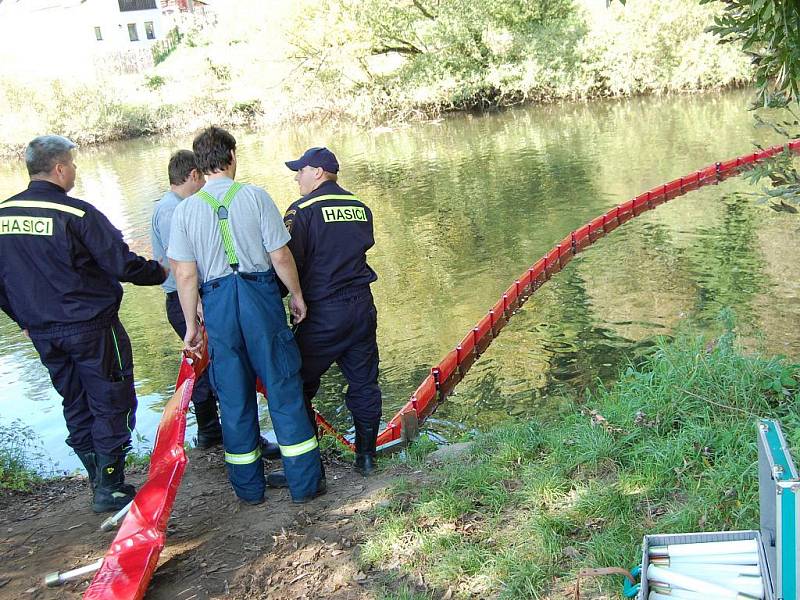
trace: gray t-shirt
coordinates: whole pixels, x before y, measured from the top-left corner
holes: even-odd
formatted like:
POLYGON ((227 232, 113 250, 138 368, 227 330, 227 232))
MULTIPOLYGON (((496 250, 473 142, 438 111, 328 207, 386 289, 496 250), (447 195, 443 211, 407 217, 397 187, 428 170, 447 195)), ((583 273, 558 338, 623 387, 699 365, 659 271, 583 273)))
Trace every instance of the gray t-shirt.
MULTIPOLYGON (((169 245, 169 239, 172 217, 174 211, 181 201, 180 197, 172 191, 167 191, 155 205, 151 221, 151 244, 154 258, 167 266, 167 249, 169 245)), ((174 277, 170 269, 168 277, 162 285, 165 292, 171 292, 176 291, 176 285, 174 277)))
MULTIPOLYGON (((276 250, 287 244, 290 238, 278 209, 267 192, 257 186, 245 184, 232 200, 228 215, 229 225, 239 262, 239 269, 243 272, 267 272, 272 266, 268 253, 276 250)), ((208 203, 196 194, 183 201, 174 209, 167 253, 168 257, 177 261, 196 261, 200 284, 232 273, 225 252, 216 214, 208 203)), ((209 180, 202 189, 221 201, 233 182, 229 177, 209 180)))

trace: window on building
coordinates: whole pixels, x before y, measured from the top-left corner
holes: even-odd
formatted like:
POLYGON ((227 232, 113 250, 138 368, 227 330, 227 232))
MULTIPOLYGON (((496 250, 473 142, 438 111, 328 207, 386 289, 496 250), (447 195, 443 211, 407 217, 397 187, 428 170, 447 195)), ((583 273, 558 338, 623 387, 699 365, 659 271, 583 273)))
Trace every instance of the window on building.
POLYGON ((136 23, 130 23, 127 25, 128 29, 129 37, 130 41, 134 42, 139 40, 138 34, 137 27, 136 23))
POLYGON ((94 31, 96 38, 97 41, 102 41, 103 39, 101 29, 99 26, 95 26, 97 27, 94 27, 94 31))
POLYGON ((118 0, 119 10, 123 12, 142 10, 153 10, 157 8, 156 0, 118 0))
POLYGON ((146 21, 144 24, 146 36, 147 40, 153 40, 157 37, 155 36, 154 23, 151 21, 146 21))

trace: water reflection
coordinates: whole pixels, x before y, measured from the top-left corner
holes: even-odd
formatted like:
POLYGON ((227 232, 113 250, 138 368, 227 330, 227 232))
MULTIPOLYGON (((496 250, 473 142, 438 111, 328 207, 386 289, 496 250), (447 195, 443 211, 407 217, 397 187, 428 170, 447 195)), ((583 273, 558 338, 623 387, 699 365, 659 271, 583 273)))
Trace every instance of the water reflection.
MULTIPOLYGON (((373 134, 341 128, 315 132, 303 127, 238 135, 239 178, 266 187, 282 210, 299 195, 284 162, 309 146, 325 144, 335 149, 342 165, 341 183, 364 199, 376 214, 376 246, 369 259, 381 278, 374 287, 380 317, 381 383, 385 396, 385 418, 395 413, 430 368, 485 313, 511 281, 570 231, 607 209, 651 187, 717 160, 751 151, 753 141, 772 143, 771 132, 753 129, 745 91, 725 94, 527 108, 484 117, 459 116, 440 122, 373 134)), ((559 395, 614 377, 622 364, 648 353, 655 335, 669 332, 687 316, 710 328, 720 306, 734 306, 745 324, 763 329, 766 349, 800 356, 800 335, 795 325, 800 311, 800 257, 793 240, 799 221, 790 215, 763 210, 742 194, 753 190, 743 180, 730 180, 718 186, 704 188, 639 217, 580 255, 527 303, 428 426, 447 437, 512 418, 522 418, 559 409, 559 395)), ((77 195, 96 203, 122 230, 134 249, 149 254, 148 229, 153 203, 166 189, 166 163, 173 149, 191 146, 188 138, 163 138, 136 141, 80 151, 77 195)), ((158 417, 176 378, 180 343, 166 321, 161 289, 127 286, 120 315, 133 341, 140 404, 138 430, 142 445, 152 441, 158 417)), ((31 346, 4 316, 0 318, 0 397, 4 418, 19 417, 36 428, 52 455, 67 469, 78 465, 65 448, 59 400, 31 346)), ((347 428, 349 417, 341 402, 346 381, 336 370, 324 378, 318 404, 335 424, 347 428)), ((21 164, 0 166, 0 195, 9 196, 27 183, 21 164)))

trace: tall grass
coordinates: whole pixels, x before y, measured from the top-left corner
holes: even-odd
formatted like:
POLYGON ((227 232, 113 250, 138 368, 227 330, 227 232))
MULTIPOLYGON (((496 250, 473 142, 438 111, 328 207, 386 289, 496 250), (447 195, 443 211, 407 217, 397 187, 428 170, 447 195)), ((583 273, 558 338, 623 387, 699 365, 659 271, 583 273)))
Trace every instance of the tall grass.
POLYGON ((34 484, 42 480, 39 473, 45 471, 51 472, 53 468, 47 469, 43 460, 43 452, 40 441, 33 430, 17 419, 8 424, 0 424, 0 489, 23 491, 28 490, 34 484))
MULTIPOLYGON (((730 322, 724 334, 711 342, 686 331, 671 342, 662 341, 642 366, 629 366, 616 384, 593 391, 571 411, 550 422, 514 423, 476 437, 468 458, 435 469, 421 486, 407 482, 390 494, 390 502, 374 514, 374 529, 369 531, 360 556, 366 565, 379 572, 389 567, 412 578, 421 575, 433 593, 452 588, 456 597, 542 598, 574 581, 574 572, 583 567, 630 566, 637 561, 642 534, 758 528, 756 418, 779 418, 792 448, 800 443, 797 366, 783 359, 744 354, 737 345, 730 322)), ((619 581, 608 581, 606 590, 618 589, 619 581)))

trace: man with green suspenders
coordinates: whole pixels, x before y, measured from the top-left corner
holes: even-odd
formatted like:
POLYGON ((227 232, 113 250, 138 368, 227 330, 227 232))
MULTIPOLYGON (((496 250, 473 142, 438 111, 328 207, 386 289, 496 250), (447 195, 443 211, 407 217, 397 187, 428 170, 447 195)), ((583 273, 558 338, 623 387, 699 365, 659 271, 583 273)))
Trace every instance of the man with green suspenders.
POLYGON ((306 311, 294 261, 286 244, 290 240, 279 211, 266 191, 253 185, 236 183, 236 141, 228 131, 212 126, 198 134, 193 145, 197 167, 207 176, 207 185, 175 207, 167 252, 175 274, 177 290, 188 329, 184 340, 187 350, 197 351, 203 339, 197 319, 198 282, 209 344, 211 380, 219 399, 228 476, 237 495, 245 503, 258 504, 264 501, 265 479, 262 463, 255 384, 258 376, 267 390, 268 404, 293 502, 304 503, 326 491, 317 440, 305 409, 300 376, 300 357, 294 337, 288 325, 276 277, 291 291, 290 309, 296 323, 305 319, 306 311))

